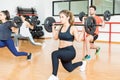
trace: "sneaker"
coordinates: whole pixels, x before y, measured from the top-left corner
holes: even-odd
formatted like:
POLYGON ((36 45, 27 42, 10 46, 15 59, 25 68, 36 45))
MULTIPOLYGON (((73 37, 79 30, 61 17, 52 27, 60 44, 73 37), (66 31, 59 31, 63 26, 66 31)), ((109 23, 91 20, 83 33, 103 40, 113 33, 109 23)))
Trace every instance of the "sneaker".
POLYGON ((19 51, 19 47, 15 47, 17 51, 19 51))
POLYGON ((91 58, 91 56, 90 55, 86 55, 82 60, 90 60, 91 58))
POLYGON ((97 55, 99 53, 100 49, 100 48, 101 47, 97 48, 95 54, 97 55))
POLYGON ((32 54, 30 52, 27 57, 27 60, 31 60, 31 58, 32 54))
POLYGON ((51 75, 48 80, 59 80, 57 76, 53 75, 51 75))
POLYGON ((80 67, 80 71, 85 71, 86 70, 86 66, 87 62, 86 61, 82 61, 82 65, 80 67))

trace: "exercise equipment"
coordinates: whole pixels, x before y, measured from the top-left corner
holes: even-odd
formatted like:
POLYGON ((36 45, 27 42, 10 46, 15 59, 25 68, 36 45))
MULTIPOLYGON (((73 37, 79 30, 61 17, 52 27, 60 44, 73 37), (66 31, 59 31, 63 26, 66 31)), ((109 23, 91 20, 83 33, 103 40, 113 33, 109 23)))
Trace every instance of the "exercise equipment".
MULTIPOLYGON (((96 29, 96 26, 103 26, 101 25, 96 24, 96 20, 91 16, 87 16, 89 17, 86 17, 84 24, 80 24, 76 23, 78 24, 74 23, 74 26, 84 26, 85 27, 85 31, 89 34, 93 35, 96 29)), ((44 22, 44 24, 43 24, 46 31, 51 32, 52 32, 52 25, 54 22, 54 25, 63 25, 60 23, 56 23, 55 19, 52 17, 47 17, 44 22)), ((104 16, 104 20, 109 21, 110 19, 111 14, 110 13, 109 11, 105 11, 104 16)), ((84 11, 83 13, 82 11, 79 15, 79 18, 82 22, 82 19, 85 15, 84 11)))
POLYGON ((13 21, 17 26, 19 29, 22 24, 22 21, 20 17, 16 16, 13 18, 13 21))
POLYGON ((40 20, 38 20, 38 16, 32 16, 31 19, 31 23, 35 26, 40 24, 40 20))
POLYGON ((83 11, 79 13, 79 20, 82 21, 82 20, 85 15, 85 11, 84 13, 83 11))
POLYGON ((96 26, 103 26, 101 25, 96 25, 96 21, 93 17, 90 17, 86 18, 86 19, 84 23, 85 31, 89 34, 93 35, 96 29, 96 26))
MULTIPOLYGON (((38 20, 38 16, 34 16, 30 17, 31 16, 27 16, 26 18, 26 22, 27 20, 31 25, 36 26, 40 24, 40 20, 38 20)), ((15 16, 13 19, 13 22, 16 23, 16 24, 19 29, 22 24, 22 21, 20 17, 19 16, 15 16)))
MULTIPOLYGON (((109 21, 111 17, 111 14, 109 10, 106 10, 103 15, 105 21, 109 21)), ((86 16, 85 11, 84 13, 83 11, 79 13, 79 20, 82 21, 82 18, 86 16)))
POLYGON ((111 14, 109 10, 106 10, 103 15, 104 16, 104 20, 107 21, 109 21, 111 17, 111 14))
POLYGON ((44 24, 43 24, 46 31, 48 32, 52 32, 52 27, 53 23, 55 23, 56 22, 54 18, 52 17, 47 17, 44 22, 44 24))
MULTIPOLYGON (((43 28, 42 26, 37 26, 40 24, 40 20, 38 20, 38 16, 30 16, 32 17, 28 16, 26 17, 26 21, 27 21, 32 25, 34 26, 34 29, 29 29, 34 39, 35 38, 39 38, 44 35, 43 28)), ((19 16, 15 16, 13 19, 13 21, 17 26, 17 28, 20 28, 21 27, 23 22, 22 21, 20 17, 19 16)))
POLYGON ((27 8, 17 7, 17 15, 22 15, 20 14, 24 15, 22 14, 32 15, 36 15, 36 11, 35 8, 27 8))
POLYGON ((34 29, 30 29, 30 31, 34 39, 35 38, 37 39, 44 35, 43 28, 42 26, 35 26, 34 29))
MULTIPOLYGON (((101 25, 97 25, 95 19, 92 17, 87 17, 84 23, 85 24, 80 24, 76 23, 78 24, 74 23, 74 26, 85 26, 85 31, 89 34, 94 34, 96 27, 97 26, 103 26, 101 25)), ((56 22, 54 18, 52 17, 48 17, 45 19, 45 23, 43 24, 46 30, 46 31, 51 32, 52 32, 52 24, 54 23, 54 25, 63 25, 60 23, 55 23, 56 22)))
POLYGON ((35 29, 37 31, 39 31, 43 30, 43 27, 41 26, 36 26, 35 29))

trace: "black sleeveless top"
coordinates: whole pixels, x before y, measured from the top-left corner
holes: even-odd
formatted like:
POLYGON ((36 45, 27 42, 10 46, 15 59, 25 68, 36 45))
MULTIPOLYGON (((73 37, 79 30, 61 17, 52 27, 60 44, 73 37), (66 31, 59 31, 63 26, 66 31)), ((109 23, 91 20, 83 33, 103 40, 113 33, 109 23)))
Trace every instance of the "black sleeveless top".
POLYGON ((70 34, 70 30, 71 26, 69 26, 66 32, 61 32, 62 27, 61 30, 60 28, 59 35, 58 36, 60 40, 71 41, 75 40, 74 39, 74 36, 70 34))

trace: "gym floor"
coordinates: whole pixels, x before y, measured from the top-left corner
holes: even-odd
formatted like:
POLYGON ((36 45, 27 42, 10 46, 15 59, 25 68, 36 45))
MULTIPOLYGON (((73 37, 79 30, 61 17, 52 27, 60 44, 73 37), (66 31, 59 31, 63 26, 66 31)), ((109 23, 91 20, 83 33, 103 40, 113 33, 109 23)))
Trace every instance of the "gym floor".
MULTIPOLYGON (((35 39, 35 41, 37 41, 41 42, 45 44, 45 46, 39 47, 41 46, 36 46, 32 45, 29 41, 25 40, 20 40, 19 51, 21 51, 32 52, 33 54, 32 60, 27 62, 26 57, 16 57, 13 55, 11 53, 6 47, 4 48, 0 48, 0 80, 47 80, 51 74, 52 70, 51 57, 52 50, 53 52, 58 46, 58 42, 53 40, 54 39, 35 39)), ((60 80, 120 80, 120 63, 119 56, 120 58, 120 53, 119 48, 120 50, 120 44, 113 44, 96 42, 96 44, 100 46, 101 48, 99 55, 100 56, 97 56, 94 54, 95 52, 96 51, 91 49, 91 53, 92 59, 89 61, 87 61, 87 67, 85 72, 81 72, 79 71, 79 67, 74 70, 74 71, 70 73, 65 70, 62 66, 61 63, 59 65, 58 76, 60 80)), ((75 62, 80 61, 85 54, 83 42, 80 43, 74 42, 74 46, 76 50, 77 53, 76 58, 72 61, 75 62)))

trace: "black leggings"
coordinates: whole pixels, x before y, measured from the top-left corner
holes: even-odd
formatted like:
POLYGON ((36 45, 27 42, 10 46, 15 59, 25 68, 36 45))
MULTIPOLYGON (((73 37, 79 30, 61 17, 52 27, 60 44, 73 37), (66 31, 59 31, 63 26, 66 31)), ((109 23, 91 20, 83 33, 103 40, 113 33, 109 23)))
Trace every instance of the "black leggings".
POLYGON ((99 35, 95 34, 93 36, 93 41, 90 43, 94 43, 95 41, 96 39, 97 41, 98 36, 99 35))
POLYGON ((61 48, 60 48, 52 53, 52 62, 53 70, 52 75, 53 73, 56 77, 58 70, 59 62, 59 58, 61 61, 63 66, 67 71, 71 72, 72 71, 77 67, 82 65, 82 62, 79 62, 72 64, 72 60, 75 58, 76 54, 75 50, 73 46, 67 46, 69 47, 61 48))
POLYGON ((29 54, 25 52, 18 52, 15 47, 13 40, 11 38, 7 40, 0 40, 0 48, 2 47, 6 47, 14 54, 12 55, 19 56, 27 56, 29 54))

